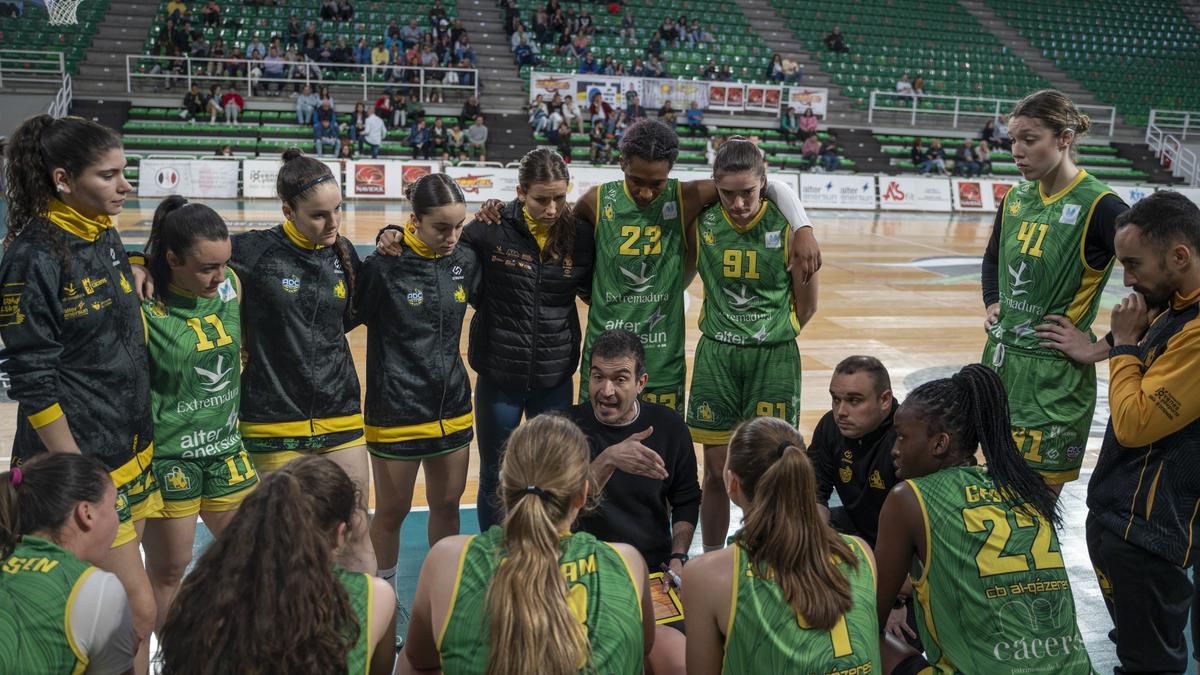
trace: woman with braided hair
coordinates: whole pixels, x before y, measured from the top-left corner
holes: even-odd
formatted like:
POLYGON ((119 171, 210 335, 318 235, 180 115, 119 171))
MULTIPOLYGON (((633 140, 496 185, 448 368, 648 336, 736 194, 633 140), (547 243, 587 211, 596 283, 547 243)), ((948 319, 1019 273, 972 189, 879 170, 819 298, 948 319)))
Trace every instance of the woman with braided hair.
POLYGON ((896 413, 894 457, 897 477, 904 480, 893 488, 882 509, 876 551, 878 564, 877 609, 880 627, 884 625, 907 574, 912 582, 924 657, 887 634, 883 645, 884 672, 910 675, 931 667, 938 673, 1016 673, 1034 664, 1041 670, 1070 674, 1093 672, 1075 617, 1074 601, 1055 530, 1060 521, 1054 492, 1020 454, 1011 434, 1007 398, 1000 377, 983 365, 973 363, 950 378, 928 382, 911 393, 896 413), (977 466, 976 449, 981 449, 985 465, 977 466))

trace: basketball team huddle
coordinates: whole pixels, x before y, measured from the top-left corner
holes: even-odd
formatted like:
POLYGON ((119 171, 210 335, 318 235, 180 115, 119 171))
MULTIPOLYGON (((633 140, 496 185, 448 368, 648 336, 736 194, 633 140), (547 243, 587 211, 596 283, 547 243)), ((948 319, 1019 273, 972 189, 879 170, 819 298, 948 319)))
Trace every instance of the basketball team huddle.
POLYGON ((1200 447, 1200 381, 1189 370, 1200 355, 1200 209, 1177 193, 1162 190, 1130 207, 1072 160, 1072 146, 1091 124, 1062 93, 1046 89, 1023 98, 1009 116, 1014 159, 1025 179, 1002 200, 982 262, 986 344, 980 361, 895 398, 884 364, 850 345, 829 386, 833 405, 806 443, 800 432, 800 334, 816 312, 822 253, 796 191, 768 176, 768 159, 753 141, 735 136, 717 149, 710 181, 670 179, 679 148, 674 130, 653 119, 631 125, 620 142, 623 179, 596 186, 568 205, 569 166, 543 147, 524 155, 513 201, 485 203, 468 224, 466 197, 451 176, 429 173, 406 187, 409 221, 383 228, 365 259, 342 234, 342 193, 327 165, 290 149, 275 183, 283 224, 233 235, 213 208, 172 196, 159 203, 145 249, 127 252, 113 223, 130 191, 120 136, 83 118, 30 117, 6 146, 7 239, 0 267, 0 357, 19 411, 12 463, 0 486, 0 673, 899 673, 1092 673, 1059 540, 1061 487, 1080 476, 1097 398, 1096 362, 1109 359, 1111 419, 1087 489, 1087 548, 1112 621, 1120 672, 1183 672, 1189 664, 1184 629, 1200 602, 1189 579, 1200 479, 1187 454, 1200 447), (399 650, 395 577, 418 572, 401 561, 400 529, 412 508, 422 470, 429 539, 399 650), (1134 292, 1114 307, 1108 336, 1090 331, 1116 259, 1134 292), (686 388, 685 290, 699 274, 704 290, 690 388, 686 388), (478 448, 478 535, 459 534, 472 443, 478 448), (365 392, 345 334, 362 325, 366 329, 365 392), (198 519, 215 540, 192 560, 198 519), (472 307, 466 364, 459 349, 468 305, 472 307), (704 555, 688 557, 699 524, 704 555), (730 502, 743 514, 730 536, 730 502))

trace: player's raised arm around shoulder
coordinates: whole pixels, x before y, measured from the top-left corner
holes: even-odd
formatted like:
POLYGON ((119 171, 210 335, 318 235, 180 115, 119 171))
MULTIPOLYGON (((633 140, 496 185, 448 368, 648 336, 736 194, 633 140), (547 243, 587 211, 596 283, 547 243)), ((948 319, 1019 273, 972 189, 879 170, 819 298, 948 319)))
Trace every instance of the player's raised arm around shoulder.
POLYGON ((682 212, 682 218, 686 228, 690 228, 693 234, 697 226, 696 220, 701 212, 708 206, 717 202, 719 198, 715 181, 710 179, 681 182, 680 187, 683 205, 682 212))
POLYGON ((595 227, 597 223, 597 211, 599 202, 598 187, 594 185, 584 193, 576 203, 574 207, 576 217, 579 218, 595 227))
POLYGON ((766 196, 780 211, 791 227, 792 237, 790 243, 788 269, 799 271, 801 281, 807 284, 822 266, 821 252, 813 231, 813 226, 795 190, 786 182, 775 180, 767 180, 766 196))

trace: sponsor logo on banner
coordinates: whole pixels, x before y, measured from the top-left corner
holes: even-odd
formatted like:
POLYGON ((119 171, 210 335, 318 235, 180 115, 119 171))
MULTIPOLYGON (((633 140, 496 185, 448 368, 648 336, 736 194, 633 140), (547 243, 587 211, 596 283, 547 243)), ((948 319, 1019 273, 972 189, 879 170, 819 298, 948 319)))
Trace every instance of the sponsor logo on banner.
POLYGON ((233 198, 238 196, 238 186, 239 162, 226 160, 144 159, 139 166, 143 179, 138 185, 138 197, 162 197, 176 194, 190 198, 233 198))
POLYGON ((885 202, 890 201, 899 202, 903 202, 906 196, 899 184, 896 180, 890 180, 887 189, 881 195, 881 200, 885 202))
POLYGON ((1110 183, 1109 186, 1112 191, 1122 198, 1128 205, 1132 205, 1154 192, 1155 188, 1149 186, 1137 185, 1119 185, 1110 183))
POLYGON ((738 85, 729 87, 727 93, 727 105, 731 107, 740 107, 744 105, 745 90, 743 86, 738 85))
POLYGON ((381 164, 371 164, 357 163, 354 168, 354 195, 383 195, 385 191, 385 166, 381 164))
POLYGON ((958 195, 960 205, 964 208, 983 208, 981 184, 977 182, 972 182, 964 181, 957 184, 958 195))
POLYGON ((171 167, 167 167, 161 169, 156 172, 155 179, 156 183, 161 189, 168 190, 174 189, 179 183, 179 174, 177 170, 171 167))
POLYGON ((999 208, 1008 192, 1013 186, 1013 184, 1007 183, 993 182, 991 185, 994 204, 995 208, 999 208))
POLYGON ((455 180, 465 194, 478 194, 483 190, 491 190, 493 186, 493 182, 490 174, 478 175, 469 174, 464 176, 456 177, 455 180))
MULTIPOLYGON (((276 198, 276 180, 279 169, 283 163, 278 160, 248 159, 241 162, 242 170, 242 196, 248 198, 276 198)), ((340 188, 342 181, 342 166, 340 162, 321 160, 329 168, 340 188)), ((227 221, 227 225, 233 226, 236 221, 227 221)), ((261 227, 258 225, 250 225, 250 227, 261 227)))
POLYGON ((537 95, 541 94, 547 100, 557 93, 564 96, 571 96, 575 94, 575 77, 571 75, 539 73, 535 72, 530 77, 529 99, 531 103, 537 95))
POLYGON ((800 179, 802 204, 810 208, 841 208, 863 210, 874 210, 877 205, 874 176, 857 176, 810 174, 801 174, 800 179))
POLYGON ((904 176, 890 177, 880 176, 880 208, 884 210, 937 211, 947 212, 951 210, 951 192, 949 179, 941 178, 909 177, 904 176))
POLYGON ((807 109, 812 109, 814 114, 819 117, 825 117, 827 112, 828 89, 822 88, 801 88, 793 87, 789 89, 788 104, 796 108, 797 114, 802 114, 807 109))
POLYGON ((723 107, 726 105, 727 95, 727 88, 723 85, 710 85, 709 90, 709 97, 710 105, 716 107, 723 107))
POLYGON ((402 166, 402 184, 407 185, 417 181, 421 178, 432 173, 432 167, 425 165, 416 165, 406 164, 402 166))

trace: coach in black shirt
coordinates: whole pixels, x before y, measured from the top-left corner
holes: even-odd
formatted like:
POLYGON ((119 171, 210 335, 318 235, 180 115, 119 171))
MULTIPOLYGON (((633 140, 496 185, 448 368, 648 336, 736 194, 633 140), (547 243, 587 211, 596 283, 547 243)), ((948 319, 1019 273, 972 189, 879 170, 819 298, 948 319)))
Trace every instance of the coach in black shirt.
POLYGON ((899 402, 894 400, 888 372, 879 360, 868 356, 851 356, 839 363, 834 372, 830 386, 832 410, 824 415, 813 434, 808 453, 816 472, 818 501, 828 510, 831 523, 839 532, 862 537, 874 548, 877 534, 879 513, 890 490, 897 482, 891 452, 895 442, 893 419, 899 402), (827 502, 835 488, 843 506, 830 509, 827 502))
POLYGON ((605 541, 632 544, 643 556, 652 572, 666 562, 676 574, 680 574, 693 538, 699 512, 700 498, 695 451, 683 419, 670 407, 638 400, 647 382, 644 349, 638 337, 628 331, 608 330, 594 341, 588 375, 589 401, 572 407, 571 416, 588 438, 592 457, 592 479, 596 490, 601 492, 598 508, 581 516, 577 528, 605 541))

